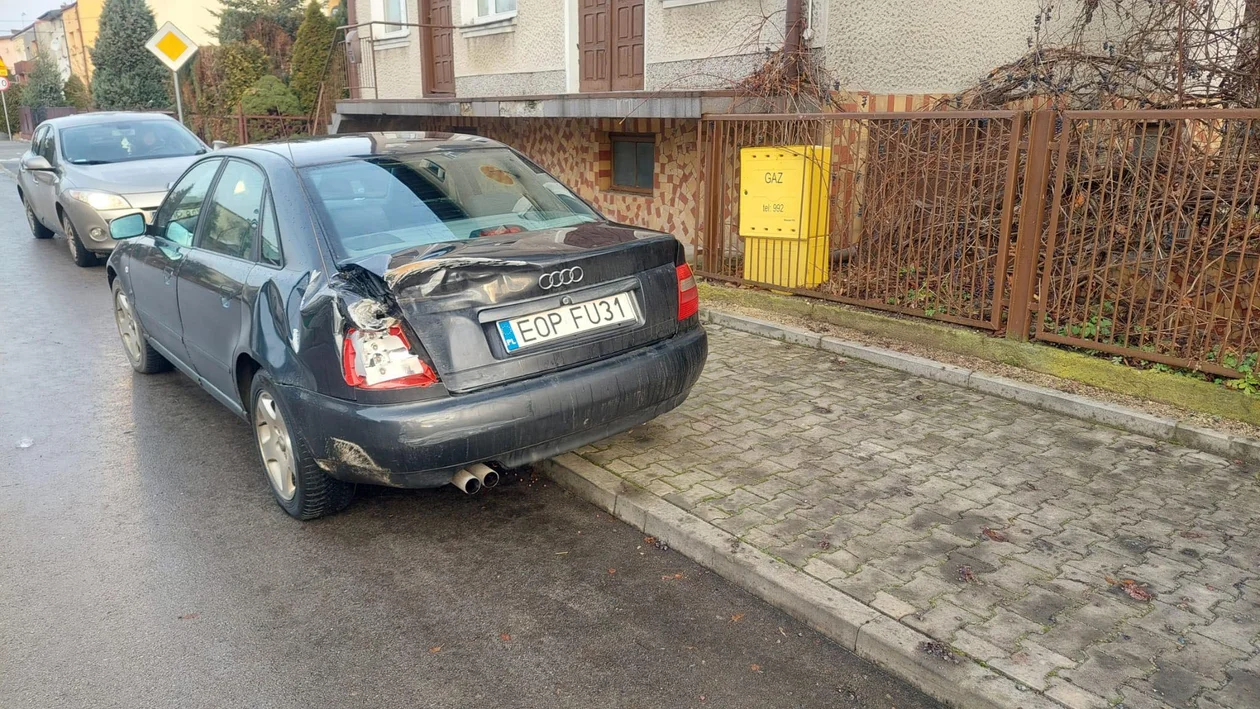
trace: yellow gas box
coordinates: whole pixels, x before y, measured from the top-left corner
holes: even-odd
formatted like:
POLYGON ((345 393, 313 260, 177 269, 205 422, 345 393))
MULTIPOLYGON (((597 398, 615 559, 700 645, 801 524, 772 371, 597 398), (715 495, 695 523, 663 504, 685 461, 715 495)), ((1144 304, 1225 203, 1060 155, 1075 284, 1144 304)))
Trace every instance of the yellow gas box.
POLYGON ((747 147, 741 149, 739 234, 744 238, 744 278, 755 282, 792 288, 806 288, 818 285, 829 280, 829 206, 831 148, 814 145, 747 147))

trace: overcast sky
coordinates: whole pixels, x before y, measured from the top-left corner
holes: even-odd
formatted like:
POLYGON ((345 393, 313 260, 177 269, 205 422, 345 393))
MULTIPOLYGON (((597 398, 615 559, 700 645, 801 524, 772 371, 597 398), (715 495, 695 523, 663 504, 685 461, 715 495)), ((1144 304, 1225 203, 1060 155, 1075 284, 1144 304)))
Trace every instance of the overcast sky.
POLYGON ((13 30, 19 29, 31 23, 40 15, 49 10, 57 8, 65 1, 68 5, 68 0, 0 0, 0 34, 7 34, 13 30), (25 12, 25 19, 21 14, 25 12))

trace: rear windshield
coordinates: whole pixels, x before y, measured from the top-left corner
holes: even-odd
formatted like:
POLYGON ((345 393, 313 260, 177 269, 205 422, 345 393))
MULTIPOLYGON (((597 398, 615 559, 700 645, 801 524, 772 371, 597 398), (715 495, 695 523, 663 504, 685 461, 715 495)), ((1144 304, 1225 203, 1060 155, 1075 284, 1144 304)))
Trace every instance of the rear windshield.
POLYGON ((381 156, 306 168, 301 171, 317 212, 324 223, 341 258, 352 258, 428 244, 548 228, 565 227, 598 220, 599 216, 567 188, 511 150, 504 148, 480 148, 442 151, 402 157, 381 156))
POLYGON ((62 155, 68 163, 84 165, 103 164, 139 160, 189 156, 205 152, 205 146, 189 131, 174 120, 133 120, 82 125, 65 128, 60 133, 62 155))

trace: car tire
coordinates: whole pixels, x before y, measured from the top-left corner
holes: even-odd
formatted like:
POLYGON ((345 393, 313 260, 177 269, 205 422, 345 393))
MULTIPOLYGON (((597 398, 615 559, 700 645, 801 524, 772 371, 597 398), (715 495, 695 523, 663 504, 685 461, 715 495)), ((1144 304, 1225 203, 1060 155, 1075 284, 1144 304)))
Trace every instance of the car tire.
POLYGON ((100 261, 99 257, 85 247, 67 214, 62 214, 61 221, 64 234, 72 257, 76 265, 80 267, 91 267, 99 265, 100 261))
POLYGON ((39 221, 34 212, 27 199, 23 195, 23 205, 28 223, 33 235, 37 239, 49 239, 54 235, 54 231, 46 227, 39 221))
POLYGON ((169 370, 173 367, 168 360, 153 348, 146 338, 140 322, 128 297, 123 290, 120 280, 116 278, 111 286, 116 323, 126 356, 133 369, 141 374, 153 374, 169 370))
POLYGON ((291 416, 274 383, 266 372, 258 371, 251 382, 248 413, 261 465, 274 499, 287 514, 299 520, 311 520, 338 512, 346 508, 353 500, 355 486, 330 476, 320 468, 300 432, 291 428, 295 419, 291 416))

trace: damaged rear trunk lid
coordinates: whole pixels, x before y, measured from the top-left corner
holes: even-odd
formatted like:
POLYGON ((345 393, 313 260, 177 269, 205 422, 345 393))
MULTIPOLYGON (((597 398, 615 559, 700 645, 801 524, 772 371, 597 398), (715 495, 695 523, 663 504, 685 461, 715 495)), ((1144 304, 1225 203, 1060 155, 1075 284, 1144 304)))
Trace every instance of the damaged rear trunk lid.
POLYGON ((675 268, 681 248, 673 236, 606 223, 589 224, 429 245, 352 260, 345 263, 376 275, 425 349, 448 392, 466 392, 583 364, 666 339, 677 332, 677 277, 675 268))

